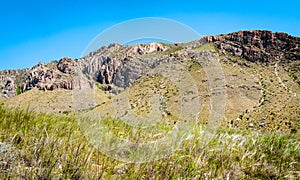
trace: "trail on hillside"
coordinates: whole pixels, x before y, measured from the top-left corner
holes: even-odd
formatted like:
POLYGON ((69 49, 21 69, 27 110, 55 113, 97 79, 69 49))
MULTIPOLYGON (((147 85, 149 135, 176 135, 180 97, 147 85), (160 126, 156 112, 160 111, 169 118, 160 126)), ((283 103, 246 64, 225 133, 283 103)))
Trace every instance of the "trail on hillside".
POLYGON ((278 73, 278 62, 276 62, 274 66, 274 71, 275 75, 277 78, 279 83, 284 89, 290 93, 292 93, 290 89, 289 91, 285 83, 284 84, 278 73))

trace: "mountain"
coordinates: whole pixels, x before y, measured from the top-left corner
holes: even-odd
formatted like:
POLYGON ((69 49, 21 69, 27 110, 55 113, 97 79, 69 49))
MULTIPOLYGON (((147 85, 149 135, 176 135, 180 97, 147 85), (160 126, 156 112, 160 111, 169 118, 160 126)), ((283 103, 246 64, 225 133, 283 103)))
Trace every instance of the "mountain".
MULTIPOLYGON (((179 91, 177 86, 168 79, 160 74, 146 75, 152 70, 165 63, 177 63, 186 68, 195 83, 200 101, 200 108, 199 123, 206 123, 209 119, 209 115, 212 110, 211 103, 211 97, 216 97, 225 104, 225 112, 222 124, 231 127, 249 128, 284 131, 297 131, 300 126, 300 48, 300 38, 291 36, 285 33, 274 33, 270 31, 254 30, 256 31, 242 31, 214 36, 206 36, 198 40, 186 43, 167 44, 163 43, 138 44, 133 46, 122 46, 116 43, 102 47, 86 56, 75 60, 65 57, 56 62, 40 63, 34 67, 20 70, 6 70, 0 72, 0 86, 1 90, 0 101, 9 106, 27 108, 40 112, 46 112, 69 113, 74 112, 73 91, 77 89, 94 88, 96 98, 83 113, 91 113, 100 112, 101 115, 110 117, 115 113, 112 101, 129 92, 130 105, 133 111, 137 114, 141 115, 149 113, 154 109, 168 122, 176 123, 180 115, 179 91), (150 99, 156 94, 164 95, 165 99, 159 107, 150 107, 150 99), (226 99, 221 96, 225 92, 211 91, 214 85, 218 88, 226 89, 226 99), (208 66, 212 62, 219 62, 222 72, 213 67, 208 66), (212 75, 222 75, 223 79, 210 79, 208 72, 212 75), (80 78, 83 74, 86 82, 80 78)), ((188 83, 188 78, 183 80, 181 84, 188 83)))

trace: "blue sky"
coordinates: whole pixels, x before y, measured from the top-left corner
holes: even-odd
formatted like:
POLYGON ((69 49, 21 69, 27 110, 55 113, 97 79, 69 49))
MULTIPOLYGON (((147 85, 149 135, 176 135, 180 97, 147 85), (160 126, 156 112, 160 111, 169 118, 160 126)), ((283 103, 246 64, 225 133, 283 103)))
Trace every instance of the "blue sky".
POLYGON ((173 19, 189 26, 202 35, 213 35, 223 33, 227 33, 240 30, 261 29, 284 32, 300 37, 300 3, 297 1, 261 1, 263 0, 241 1, 233 0, 221 1, 215 0, 211 2, 209 1, 150 1, 112 1, 90 0, 81 1, 77 0, 70 1, 66 0, 12 0, 0 2, 0 15, 1 19, 0 36, 0 70, 7 69, 18 69, 32 66, 41 61, 48 62, 52 60, 57 60, 64 56, 75 58, 80 57, 86 47, 93 38, 106 29, 118 23, 135 18, 150 17, 159 17, 173 19))

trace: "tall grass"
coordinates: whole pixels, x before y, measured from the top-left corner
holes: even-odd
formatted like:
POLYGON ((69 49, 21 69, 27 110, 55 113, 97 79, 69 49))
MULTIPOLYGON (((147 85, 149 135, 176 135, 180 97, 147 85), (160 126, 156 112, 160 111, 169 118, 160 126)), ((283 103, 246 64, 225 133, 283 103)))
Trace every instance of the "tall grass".
MULTIPOLYGON (((202 127, 195 127, 194 137, 184 142, 183 146, 172 155, 163 159, 157 161, 145 163, 126 163, 111 159, 92 147, 86 140, 82 134, 77 124, 77 119, 74 115, 64 116, 59 115, 37 114, 28 110, 8 109, 0 105, 0 176, 3 179, 15 179, 19 178, 32 179, 141 179, 253 179, 298 179, 300 171, 300 144, 299 137, 294 134, 279 134, 268 132, 253 132, 244 130, 230 129, 220 129, 216 135, 203 147, 203 132, 202 127)), ((127 132, 120 129, 121 133, 127 132)))

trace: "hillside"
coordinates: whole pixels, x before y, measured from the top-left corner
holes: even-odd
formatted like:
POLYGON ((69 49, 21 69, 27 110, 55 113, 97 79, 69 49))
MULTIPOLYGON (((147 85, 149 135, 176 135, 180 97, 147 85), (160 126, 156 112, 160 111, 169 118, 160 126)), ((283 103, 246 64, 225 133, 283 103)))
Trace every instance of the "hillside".
POLYGON ((273 33, 269 31, 241 31, 225 35, 209 36, 192 42, 175 44, 153 43, 144 45, 124 46, 117 44, 112 44, 107 47, 103 47, 87 56, 75 60, 64 58, 57 62, 52 62, 48 64, 40 63, 36 66, 22 70, 0 72, 0 81, 2 92, 0 100, 9 106, 16 106, 42 112, 48 112, 69 113, 79 109, 74 106, 74 90, 79 89, 94 88, 97 100, 91 100, 88 106, 80 108, 89 110, 88 114, 101 114, 107 117, 113 117, 115 113, 112 102, 123 94, 129 93, 131 108, 137 115, 144 115, 150 112, 151 106, 149 102, 152 96, 156 94, 166 97, 164 101, 168 106, 159 112, 166 120, 175 121, 179 118, 179 89, 174 83, 158 74, 151 76, 145 76, 153 69, 164 63, 179 62, 189 73, 196 84, 200 107, 199 108, 200 114, 197 121, 202 124, 209 121, 209 113, 214 110, 211 104, 215 95, 210 86, 214 84, 224 90, 215 102, 219 101, 223 103, 225 110, 221 124, 231 127, 262 129, 280 131, 296 132, 300 125, 300 111, 298 107, 300 103, 300 90, 299 73, 300 61, 299 38, 283 33, 273 33), (220 64, 223 72, 218 75, 224 77, 222 81, 210 79, 217 71, 204 64, 215 61, 220 64), (87 80, 78 78, 82 72, 87 80))

